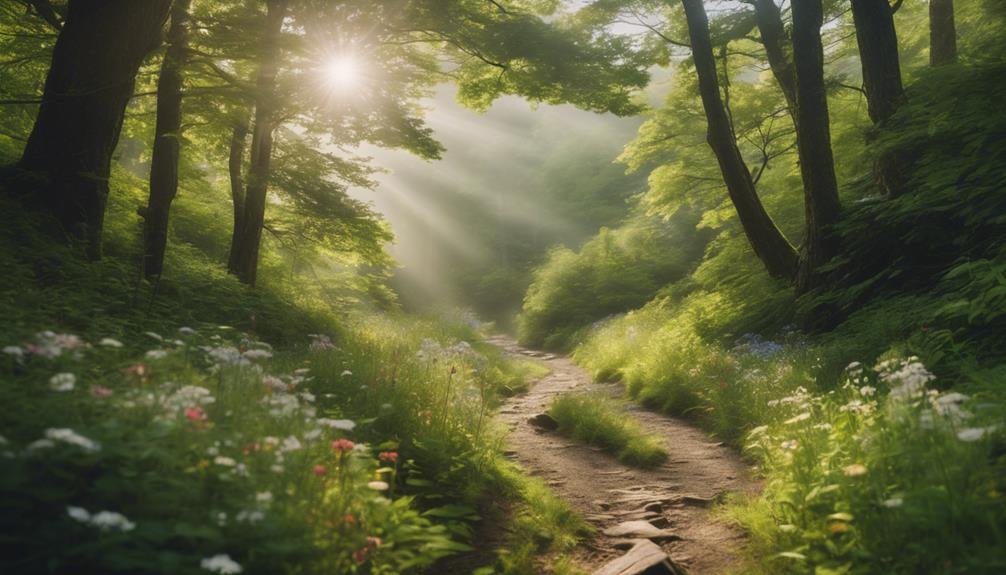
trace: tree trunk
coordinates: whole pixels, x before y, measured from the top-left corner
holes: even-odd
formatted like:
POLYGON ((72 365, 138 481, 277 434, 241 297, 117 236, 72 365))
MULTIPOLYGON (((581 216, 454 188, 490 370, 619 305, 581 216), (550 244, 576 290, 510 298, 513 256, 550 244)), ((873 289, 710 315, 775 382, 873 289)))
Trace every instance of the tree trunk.
POLYGON ((784 96, 794 122, 797 121, 796 107, 797 101, 796 77, 791 56, 787 51, 787 37, 780 11, 774 0, 754 0, 756 20, 771 70, 784 96))
POLYGON ((900 68, 897 37, 891 8, 887 0, 852 0, 851 4, 857 37, 869 115, 874 124, 880 124, 892 115, 903 100, 903 89, 900 68))
POLYGON ((957 47, 953 0, 929 0, 930 36, 931 43, 930 52, 930 62, 932 66, 938 66, 955 63, 957 59, 957 47))
POLYGON ((228 270, 236 270, 237 247, 243 234, 244 210, 244 196, 245 192, 242 171, 246 146, 246 142, 249 126, 247 120, 243 118, 234 125, 230 144, 229 167, 230 184, 233 207, 233 216, 234 220, 231 245, 228 262, 228 270))
POLYGON ((182 69, 186 61, 189 11, 190 0, 175 0, 171 15, 171 22, 168 35, 168 45, 161 68, 157 91, 157 112, 155 136, 151 163, 148 204, 144 212, 144 250, 143 271, 147 278, 159 277, 162 272, 167 239, 170 206, 177 192, 178 178, 182 96, 182 69))
POLYGON ((687 20, 693 56, 699 81, 699 88, 707 120, 707 140, 717 159, 730 197, 746 235, 754 251, 772 276, 791 280, 795 279, 798 263, 798 254, 769 216, 758 198, 750 172, 742 157, 721 97, 715 62, 711 42, 707 16, 701 0, 682 0, 687 20))
MULTIPOLYGON (((905 98, 901 78, 897 39, 892 10, 887 0, 852 0, 851 4, 856 31, 869 116, 874 125, 878 126, 892 116, 905 98)), ((905 160, 897 155, 887 155, 877 159, 874 167, 876 179, 884 191, 892 197, 901 194, 905 186, 905 160)))
POLYGON ((136 73, 144 58, 157 44, 171 4, 171 0, 70 0, 65 21, 54 48, 51 65, 46 78, 42 103, 19 164, 20 169, 41 174, 47 180, 33 196, 44 210, 54 215, 64 233, 87 241, 87 255, 95 260, 101 256, 101 236, 112 154, 118 140, 126 105, 132 95, 136 73))
POLYGON ((823 23, 822 0, 798 0, 792 4, 793 22, 793 46, 797 94, 797 144, 804 190, 805 208, 805 232, 797 284, 798 291, 803 292, 815 286, 817 278, 816 268, 835 255, 837 246, 830 228, 837 220, 840 208, 830 137, 830 123, 823 68, 824 62, 820 30, 823 23))
POLYGON ((279 41, 283 23, 287 10, 287 0, 268 0, 265 31, 262 39, 257 86, 255 121, 252 138, 248 179, 245 195, 241 234, 235 237, 237 241, 232 247, 234 257, 230 271, 244 283, 254 285, 256 281, 258 260, 262 234, 266 199, 277 107, 276 96, 276 78, 280 54, 279 41))

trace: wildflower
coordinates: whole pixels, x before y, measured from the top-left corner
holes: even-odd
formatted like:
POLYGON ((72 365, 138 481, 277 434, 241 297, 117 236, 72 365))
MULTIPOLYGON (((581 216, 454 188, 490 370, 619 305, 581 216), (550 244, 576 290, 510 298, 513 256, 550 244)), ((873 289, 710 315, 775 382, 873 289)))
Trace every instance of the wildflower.
POLYGON ((829 423, 819 423, 812 426, 813 429, 826 431, 832 429, 832 425, 829 423))
POLYGON ((36 335, 37 343, 26 346, 25 351, 38 356, 48 359, 59 357, 66 351, 75 351, 74 358, 79 357, 79 349, 87 344, 77 336, 70 334, 57 334, 51 331, 44 331, 36 335))
POLYGON ((354 449, 355 445, 351 440, 345 439, 339 439, 331 442, 331 448, 337 453, 341 455, 345 453, 354 449))
POLYGON ((296 437, 292 435, 283 440, 281 448, 284 451, 293 451, 301 449, 302 445, 296 437))
POLYGON ((786 440, 781 443, 781 448, 785 450, 796 450, 799 445, 798 440, 786 440))
POLYGON ((318 464, 313 467, 313 472, 315 475, 320 477, 326 475, 327 469, 324 465, 318 464))
POLYGON ((99 345, 112 348, 123 348, 123 344, 121 341, 111 338, 107 337, 100 340, 99 345))
POLYGON ((124 372, 128 375, 133 375, 138 377, 143 378, 147 375, 147 367, 143 364, 134 364, 124 369, 124 372))
POLYGON ((860 394, 865 397, 870 397, 876 395, 876 388, 871 386, 862 386, 859 390, 860 394))
POLYGON ((67 428, 48 428, 45 433, 45 437, 52 441, 59 441, 80 447, 86 452, 96 452, 100 450, 100 444, 75 432, 71 429, 67 428))
POLYGON ((202 569, 217 573, 224 575, 237 574, 243 571, 242 566, 232 559, 226 554, 219 554, 212 557, 202 559, 200 565, 202 569))
POLYGON ((113 392, 110 388, 100 385, 92 385, 89 389, 91 395, 102 398, 112 396, 113 392))
POLYGON ((214 464, 227 467, 231 467, 235 466, 237 462, 232 458, 224 456, 218 456, 213 459, 214 464))
POLYGON ((336 420, 325 418, 319 418, 316 423, 329 426, 334 429, 346 431, 352 431, 356 425, 353 421, 345 419, 336 420))
POLYGON ((158 341, 163 341, 163 337, 157 333, 151 331, 144 332, 144 334, 151 338, 158 341))
POLYGON ((63 372, 65 373, 59 373, 51 377, 49 381, 50 387, 55 391, 64 392, 74 390, 76 379, 75 374, 63 372))
POLYGON ((266 350, 262 349, 250 349, 241 354, 246 358, 251 360, 260 359, 267 359, 272 357, 272 353, 266 350))
POLYGON ((256 492, 256 502, 264 506, 268 506, 272 503, 273 499, 273 495, 270 491, 263 492, 256 492))
POLYGON ((807 412, 804 412, 794 417, 793 417, 783 423, 788 425, 798 423, 806 420, 810 418, 811 414, 807 412))
POLYGON ((288 386, 283 380, 277 377, 270 375, 264 375, 261 381, 268 388, 273 390, 282 392, 287 391, 288 386))
POLYGON ((196 330, 190 327, 184 326, 179 328, 178 327, 178 332, 183 335, 189 336, 194 335, 196 335, 196 330))
POLYGON ((33 452, 42 449, 46 449, 51 448, 55 446, 55 442, 49 439, 42 438, 34 441, 26 446, 26 450, 29 452, 33 452))
POLYGON ((196 422, 200 422, 205 421, 208 417, 204 410, 199 406, 191 406, 186 408, 184 412, 185 416, 189 421, 196 422))
POLYGON ((117 529, 124 532, 132 531, 135 527, 135 523, 130 521, 120 513, 107 511, 100 511, 92 516, 89 521, 91 525, 99 528, 103 531, 111 529, 117 529))
POLYGON ((17 359, 21 359, 24 355, 24 350, 19 346, 5 346, 2 350, 3 354, 9 355, 17 359))
POLYGON ((167 357, 168 353, 166 350, 160 349, 155 349, 146 352, 145 356, 147 359, 158 360, 167 357))
POLYGON ((226 512, 221 512, 216 513, 216 521, 218 525, 222 527, 227 524, 228 516, 226 512))
POLYGON ((322 434, 322 430, 318 428, 315 428, 304 433, 303 437, 307 441, 312 441, 319 438, 322 434))
POLYGON ((73 519, 79 522, 83 523, 87 523, 90 519, 90 514, 85 508, 69 506, 67 509, 67 514, 73 519))
POLYGON ((845 476, 852 477, 856 477, 864 475, 868 472, 866 466, 860 463, 856 463, 847 466, 843 468, 843 472, 845 476))
POLYGON ((353 372, 349 370, 344 370, 340 375, 341 377, 352 376, 353 374, 353 372))
POLYGON ((260 510, 242 510, 235 516, 235 520, 240 523, 248 523, 253 524, 261 522, 265 518, 265 513, 260 510))
POLYGON ((378 457, 380 461, 391 463, 397 462, 399 455, 396 451, 390 451, 388 452, 381 452, 378 457))
POLYGON ((276 474, 280 474, 284 472, 285 470, 284 466, 278 464, 274 464, 270 466, 270 470, 276 474))
POLYGON ((367 484, 368 488, 378 491, 384 491, 388 490, 390 486, 387 482, 381 481, 372 481, 367 484))
POLYGON ((934 375, 927 371, 922 363, 918 361, 918 358, 913 356, 901 362, 886 361, 877 366, 877 371, 881 373, 881 379, 893 386, 890 393, 891 397, 896 400, 903 400, 916 398, 922 394, 927 383, 935 379, 934 375))
POLYGON ((989 427, 971 428, 967 428, 962 430, 957 433, 957 437, 960 441, 969 442, 974 442, 980 440, 987 434, 992 432, 997 428, 994 426, 987 426, 989 427))
POLYGON ((329 336, 322 334, 308 334, 312 341, 308 349, 313 352, 318 352, 330 350, 336 348, 329 336))
POLYGON ((903 498, 899 497, 893 497, 883 501, 882 505, 887 508, 896 508, 902 506, 903 502, 903 498))

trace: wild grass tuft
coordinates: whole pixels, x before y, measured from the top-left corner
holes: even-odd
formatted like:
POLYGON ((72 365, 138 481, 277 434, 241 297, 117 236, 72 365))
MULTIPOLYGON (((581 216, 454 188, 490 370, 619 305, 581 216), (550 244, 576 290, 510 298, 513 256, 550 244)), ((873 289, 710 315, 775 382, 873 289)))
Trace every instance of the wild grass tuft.
POLYGON ((560 433, 602 448, 626 464, 644 468, 654 467, 666 460, 668 454, 660 437, 648 433, 634 420, 625 414, 624 407, 615 401, 592 395, 580 394, 566 394, 556 398, 549 409, 549 413, 558 423, 560 433))

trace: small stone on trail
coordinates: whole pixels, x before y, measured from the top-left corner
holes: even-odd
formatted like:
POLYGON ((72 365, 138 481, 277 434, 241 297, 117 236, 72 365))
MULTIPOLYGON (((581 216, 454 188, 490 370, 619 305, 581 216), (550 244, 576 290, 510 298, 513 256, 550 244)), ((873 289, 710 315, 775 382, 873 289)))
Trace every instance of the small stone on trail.
POLYGON ((553 417, 546 413, 541 413, 528 419, 528 423, 538 428, 550 431, 556 430, 558 427, 558 422, 553 417))
POLYGON ((681 537, 669 530, 661 529, 646 521, 639 520, 624 522, 604 530, 603 534, 610 537, 625 537, 645 539, 665 541, 670 540, 680 540, 681 537))
POLYGON ((595 571, 592 575, 686 575, 686 571, 674 562, 670 558, 660 547, 649 541, 640 541, 624 555, 611 561, 595 571))

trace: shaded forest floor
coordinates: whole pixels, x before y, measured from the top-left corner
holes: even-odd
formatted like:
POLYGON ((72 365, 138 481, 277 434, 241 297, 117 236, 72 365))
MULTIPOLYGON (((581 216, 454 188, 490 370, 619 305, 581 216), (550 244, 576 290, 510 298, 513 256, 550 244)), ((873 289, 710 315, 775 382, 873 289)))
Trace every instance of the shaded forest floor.
POLYGON ((704 432, 681 421, 629 404, 626 415, 637 420, 646 430, 662 437, 670 457, 664 464, 650 470, 629 467, 598 448, 579 443, 530 423, 529 419, 546 412, 553 399, 560 394, 602 390, 618 398, 625 393, 620 385, 592 383, 590 376, 566 357, 525 350, 510 338, 498 336, 488 340, 512 355, 538 357, 552 372, 533 384, 528 392, 511 399, 501 407, 499 419, 510 428, 508 455, 531 474, 540 477, 590 523, 595 532, 574 554, 579 566, 592 572, 624 554, 634 541, 650 539, 660 546, 675 563, 694 573, 721 573, 736 565, 744 539, 742 530, 712 517, 709 507, 727 493, 754 491, 747 466, 734 450, 710 439, 704 432))

